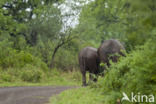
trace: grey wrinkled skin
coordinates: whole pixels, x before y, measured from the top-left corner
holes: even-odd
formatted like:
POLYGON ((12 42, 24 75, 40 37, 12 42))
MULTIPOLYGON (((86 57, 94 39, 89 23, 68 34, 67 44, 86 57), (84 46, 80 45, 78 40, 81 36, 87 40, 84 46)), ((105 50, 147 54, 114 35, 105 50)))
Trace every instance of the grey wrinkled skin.
POLYGON ((119 58, 119 56, 124 56, 123 52, 121 51, 126 49, 124 47, 118 40, 112 39, 110 40, 106 40, 102 43, 98 49, 98 52, 97 52, 100 59, 100 62, 105 63, 106 63, 109 68, 110 65, 109 60, 112 60, 112 62, 117 62, 119 58))
POLYGON ((99 65, 100 61, 98 57, 97 50, 96 48, 90 47, 85 47, 87 48, 83 48, 80 52, 78 58, 79 58, 79 62, 80 68, 82 75, 82 85, 84 86, 88 85, 86 83, 86 72, 87 70, 90 74, 89 75, 89 79, 93 81, 97 81, 97 79, 94 79, 92 75, 93 74, 97 75, 98 73, 99 65))

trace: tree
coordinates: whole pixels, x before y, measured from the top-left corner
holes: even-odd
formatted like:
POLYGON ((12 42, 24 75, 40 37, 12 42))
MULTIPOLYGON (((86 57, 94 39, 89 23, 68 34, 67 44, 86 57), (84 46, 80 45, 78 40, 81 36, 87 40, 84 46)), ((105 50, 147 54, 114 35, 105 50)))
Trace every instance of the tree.
MULTIPOLYGON (((2 31, 6 33, 6 32, 12 36, 13 40, 17 41, 19 36, 24 36, 27 40, 25 32, 27 29, 27 23, 31 22, 31 20, 39 16, 42 11, 42 9, 46 7, 48 5, 59 1, 57 0, 3 0, 1 1, 0 2, 0 24, 1 22, 0 27, 1 31, 0 32, 2 35, 2 31)), ((31 33, 32 35, 37 34, 34 31, 31 33)))
POLYGON ((85 36, 87 33, 89 37, 91 36, 95 38, 96 39, 96 37, 100 37, 96 40, 102 40, 113 38, 116 38, 124 42, 126 46, 127 49, 130 50, 134 48, 135 46, 144 44, 144 42, 150 38, 151 34, 151 28, 152 30, 154 26, 155 27, 155 8, 156 1, 152 0, 148 1, 143 0, 130 1, 132 0, 121 0, 117 1, 111 0, 98 0, 93 2, 92 2, 83 8, 80 18, 79 30, 82 31, 79 33, 88 39, 90 39, 85 36), (83 28, 86 27, 85 29, 83 28))
POLYGON ((37 13, 38 9, 42 9, 45 6, 49 4, 51 4, 58 1, 59 0, 5 0, 7 1, 3 2, 1 7, 6 11, 8 11, 3 14, 6 15, 11 15, 13 18, 14 19, 19 22, 26 22, 32 19, 34 15, 35 15, 39 14, 37 13))
POLYGON ((61 38, 58 39, 58 43, 57 41, 55 48, 54 46, 54 51, 53 51, 51 60, 50 64, 50 68, 53 68, 54 66, 54 59, 56 54, 59 49, 60 48, 66 44, 70 43, 72 40, 73 39, 77 37, 78 36, 72 35, 72 34, 70 29, 69 29, 64 33, 60 33, 59 36, 61 38))
POLYGON ((27 35, 27 39, 28 39, 30 45, 34 47, 37 47, 37 50, 41 52, 41 56, 44 61, 49 65, 49 67, 53 68, 54 64, 54 62, 55 56, 59 49, 63 46, 71 41, 76 36, 72 36, 71 31, 72 33, 72 29, 70 28, 65 24, 63 24, 63 20, 62 22, 63 17, 61 14, 60 10, 56 7, 52 5, 48 5, 48 6, 44 8, 44 10, 39 14, 41 15, 31 21, 29 25, 29 30, 27 35), (52 58, 49 58, 50 57, 52 58))
POLYGON ((41 38, 43 42, 47 42, 48 39, 53 40, 57 38, 56 33, 57 35, 60 31, 62 27, 62 18, 60 10, 52 5, 47 5, 49 6, 44 7, 38 16, 34 19, 29 22, 28 27, 29 25, 29 30, 27 36, 29 44, 33 46, 36 45, 38 36, 40 35, 41 38))

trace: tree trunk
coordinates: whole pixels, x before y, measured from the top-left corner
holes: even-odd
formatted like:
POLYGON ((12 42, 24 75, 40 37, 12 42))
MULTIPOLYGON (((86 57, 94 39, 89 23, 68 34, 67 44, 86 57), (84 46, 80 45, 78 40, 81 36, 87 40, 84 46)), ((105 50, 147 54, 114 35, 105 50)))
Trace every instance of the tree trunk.
POLYGON ((52 60, 51 58, 50 66, 48 67, 53 68, 54 66, 54 60, 56 53, 58 50, 62 45, 61 44, 56 46, 52 55, 52 60))
POLYGON ((59 48, 63 46, 65 44, 71 41, 73 38, 68 37, 65 41, 65 39, 58 43, 58 45, 56 46, 52 55, 52 58, 50 63, 49 68, 52 68, 50 69, 54 68, 54 62, 55 56, 59 48))

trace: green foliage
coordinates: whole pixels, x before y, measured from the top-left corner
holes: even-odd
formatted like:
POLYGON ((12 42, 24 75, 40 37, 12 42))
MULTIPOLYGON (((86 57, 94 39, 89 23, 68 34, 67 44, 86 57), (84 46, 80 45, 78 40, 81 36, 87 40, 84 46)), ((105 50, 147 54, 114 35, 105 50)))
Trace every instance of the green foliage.
POLYGON ((27 65, 27 64, 39 67, 44 70, 47 70, 48 69, 46 64, 39 59, 39 58, 34 56, 29 52, 30 48, 26 46, 26 44, 23 39, 22 37, 20 41, 17 41, 21 43, 18 43, 20 50, 14 49, 14 45, 12 41, 9 40, 11 40, 10 36, 4 35, 5 36, 1 36, 0 39, 1 40, 0 43, 0 67, 4 68, 2 69, 11 68, 9 67, 14 68, 21 68, 27 65))
MULTIPOLYGON (((59 2, 55 0, 39 0, 31 1, 33 0, 28 0, 28 2, 19 0, 14 1, 8 0, 2 0, 0 3, 1 8, 0 9, 0 69, 1 72, 0 77, 0 82, 10 82, 17 81, 37 83, 50 80, 52 81, 52 83, 60 84, 61 81, 64 81, 63 85, 67 83, 70 78, 65 79, 63 78, 59 78, 60 73, 58 75, 54 75, 58 73, 51 74, 47 66, 49 66, 51 61, 52 54, 55 48, 60 41, 60 36, 62 40, 65 37, 66 33, 60 35, 60 31, 62 28, 62 16, 60 10, 55 6, 51 3, 59 2), (56 80, 51 78, 51 77, 56 76, 56 80)), ((60 52, 57 57, 56 62, 56 67, 61 69, 68 70, 75 69, 75 65, 77 68, 77 53, 76 49, 78 44, 74 42, 67 44, 64 48, 60 49, 60 52), (67 55, 62 61, 62 54, 64 51, 67 55), (76 44, 72 48, 70 51, 68 46, 73 45, 72 43, 76 44)), ((76 78, 72 77, 77 80, 81 76, 78 74, 74 74, 76 78)), ((65 77, 67 76, 69 75, 65 75, 65 77)), ((73 82, 70 83, 73 84, 73 82)))
MULTIPOLYGON (((0 7, 0 84, 6 83, 16 83, 20 82, 33 83, 46 83, 46 85, 80 85, 81 81, 81 74, 74 70, 78 69, 78 52, 83 48, 87 46, 92 46, 98 48, 101 42, 101 41, 112 38, 116 38, 122 41, 125 45, 125 47, 129 52, 126 57, 120 59, 120 62, 111 66, 105 73, 105 77, 99 80, 99 82, 95 84, 91 84, 91 88, 83 88, 76 91, 74 90, 65 92, 56 98, 53 103, 78 103, 86 104, 90 103, 99 104, 103 103, 108 104, 115 104, 117 100, 122 97, 122 92, 129 94, 132 92, 144 94, 150 94, 151 92, 155 94, 156 90, 156 76, 155 68, 156 52, 155 39, 156 29, 156 0, 121 0, 117 1, 111 0, 96 0, 84 6, 80 15, 78 26, 70 31, 66 32, 62 33, 61 30, 63 26, 61 12, 58 7, 50 4, 58 0, 29 0, 28 3, 22 0, 1 0, 0 3, 1 9, 0 7), (55 59, 54 61, 56 69, 50 70, 47 66, 51 65, 52 55, 57 46, 68 39, 68 32, 70 32, 70 36, 79 36, 64 44, 56 53, 55 59), (7 1, 9 5, 8 9, 6 9, 2 8, 7 1), (31 8, 30 12, 25 10, 31 8), (66 73, 59 70, 61 70, 68 72, 66 73), (12 4, 12 9, 9 8, 12 4), (68 71, 73 69, 73 72, 68 71), (75 100, 74 98, 78 99, 80 100, 75 100), (41 2, 44 1, 44 4, 41 2)), ((105 66, 103 63, 101 66, 105 66)))
POLYGON ((25 67, 21 68, 9 68, 5 70, 4 71, 1 67, 0 70, 0 87, 5 86, 36 86, 43 85, 41 86, 58 85, 56 86, 61 85, 61 86, 64 85, 80 85, 81 83, 81 73, 77 71, 73 71, 63 72, 62 70, 56 69, 45 71, 42 69, 38 67, 30 65, 26 65, 25 67))
POLYGON ((73 41, 73 42, 70 43, 73 45, 68 44, 66 45, 62 48, 61 48, 57 54, 56 58, 55 59, 55 66, 60 68, 60 69, 68 71, 67 70, 79 69, 77 68, 79 68, 78 61, 78 51, 79 47, 77 46, 73 46, 75 45, 73 44, 78 45, 77 43, 73 41))
POLYGON ((7 73, 3 73, 2 75, 1 73, 1 81, 8 82, 12 82, 13 78, 12 80, 12 76, 7 73))
POLYGON ((41 9, 46 5, 56 2, 56 0, 30 0, 26 1, 18 0, 2 0, 0 3, 1 7, 3 11, 3 14, 6 16, 10 16, 15 20, 18 22, 26 22, 32 19, 33 17, 33 15, 37 15, 38 13, 36 12, 41 10, 39 9, 41 9))
MULTIPOLYGON (((83 45, 79 47, 85 46, 84 44, 88 44, 97 47, 101 40, 103 40, 112 38, 116 38, 124 42, 126 49, 130 52, 126 56, 121 58, 118 63, 112 63, 111 67, 105 72, 104 78, 102 78, 96 83, 91 84, 91 88, 84 89, 86 90, 80 89, 71 91, 67 91, 61 94, 57 97, 53 99, 53 104, 63 104, 67 102, 70 103, 79 104, 81 103, 86 104, 94 102, 94 104, 98 104, 99 102, 103 104, 115 104, 122 99, 122 92, 124 92, 130 96, 131 92, 149 95, 151 94, 156 95, 156 69, 155 71, 156 65, 156 47, 155 43, 156 37, 155 23, 156 19, 156 0, 134 0, 136 1, 128 0, 121 0, 117 1, 111 0, 96 0, 85 6, 84 7, 80 16, 80 23, 75 30, 80 36, 79 38, 83 45), (98 100, 93 100, 97 96, 92 96, 92 90, 97 90, 93 93, 100 96, 98 100)), ((129 104, 128 102, 124 101, 123 104, 129 104)))
MULTIPOLYGON (((156 48, 155 41, 156 37, 153 37, 153 39, 148 41, 145 45, 139 47, 134 51, 133 51, 129 54, 126 55, 126 57, 122 57, 118 63, 112 63, 112 65, 105 74, 103 78, 100 78, 98 82, 97 83, 93 83, 89 86, 91 87, 82 88, 66 91, 62 93, 58 96, 51 99, 51 104, 63 104, 67 103, 72 104, 93 104, 116 104, 118 100, 119 102, 123 96, 122 97, 122 92, 124 92, 128 95, 132 94, 130 93, 132 92, 136 94, 138 93, 148 95, 153 94, 155 97, 156 91, 156 69, 155 71, 156 65, 156 48)), ((131 104, 130 102, 124 101, 123 100, 122 104, 131 104)), ((145 102, 141 104, 152 104, 150 103, 145 102)), ((133 102, 133 104, 139 104, 134 102, 133 102)))
POLYGON ((53 51, 54 53, 55 48, 62 38, 60 32, 62 28, 62 18, 60 10, 56 7, 50 4, 43 8, 42 9, 44 10, 40 11, 39 15, 28 24, 29 28, 26 37, 30 45, 33 46, 33 50, 32 54, 36 55, 34 56, 39 56, 42 60, 43 61, 49 66, 51 63, 52 57, 53 51))
POLYGON ((145 94, 147 95, 151 94, 151 93, 155 95, 156 83, 155 76, 156 72, 155 68, 156 62, 155 64, 156 57, 155 59, 156 51, 156 47, 154 43, 154 41, 149 41, 143 46, 130 54, 127 55, 126 58, 121 59, 117 64, 113 64, 112 67, 108 69, 110 71, 106 73, 104 78, 98 83, 98 88, 102 89, 102 91, 104 95, 105 98, 104 103, 114 104, 117 100, 118 98, 119 100, 122 96, 121 97, 122 92, 124 92, 129 95, 131 94, 131 92, 137 93, 140 92, 141 94, 145 94))
POLYGON ((123 1, 121 0, 119 2, 117 1, 99 0, 95 0, 97 1, 92 2, 88 5, 83 8, 80 18, 80 23, 78 27, 78 31, 79 30, 81 35, 88 41, 91 41, 93 38, 96 44, 101 42, 101 41, 112 38, 124 39, 124 35, 122 35, 126 32, 120 31, 124 28, 119 21, 120 21, 119 15, 120 15, 122 10, 121 10, 123 3, 123 1))
POLYGON ((31 82, 40 82, 43 76, 42 74, 43 74, 42 70, 38 68, 36 68, 33 66, 27 66, 22 69, 23 70, 20 75, 22 81, 31 82))
POLYGON ((22 51, 19 52, 13 49, 9 48, 7 50, 1 51, 0 58, 0 66, 3 68, 13 67, 18 68, 24 67, 26 64, 30 64, 33 65, 38 66, 44 69, 47 69, 47 66, 39 59, 31 55, 30 53, 22 51))
POLYGON ((150 32, 154 29, 155 29, 155 19, 156 13, 155 9, 156 7, 155 3, 156 4, 154 0, 146 1, 148 0, 138 0, 134 1, 128 0, 122 0, 118 1, 110 0, 97 0, 93 2, 92 2, 84 7, 80 16, 80 23, 78 26, 77 31, 79 31, 79 33, 83 38, 81 39, 84 39, 88 41, 92 41, 93 38, 95 43, 99 42, 103 40, 114 38, 116 38, 124 42, 127 50, 129 50, 133 49, 138 45, 143 45, 145 41, 146 41, 151 38, 151 36, 154 34, 150 32))
POLYGON ((55 7, 52 5, 48 5, 45 7, 41 9, 43 9, 38 15, 35 19, 31 20, 28 26, 29 26, 27 37, 29 41, 32 45, 34 45, 38 42, 35 43, 34 41, 43 41, 43 43, 48 41, 49 40, 53 41, 57 40, 58 36, 58 34, 60 31, 62 27, 62 19, 60 11, 57 7, 55 7))
POLYGON ((103 67, 105 66, 105 63, 100 63, 100 66, 103 67))

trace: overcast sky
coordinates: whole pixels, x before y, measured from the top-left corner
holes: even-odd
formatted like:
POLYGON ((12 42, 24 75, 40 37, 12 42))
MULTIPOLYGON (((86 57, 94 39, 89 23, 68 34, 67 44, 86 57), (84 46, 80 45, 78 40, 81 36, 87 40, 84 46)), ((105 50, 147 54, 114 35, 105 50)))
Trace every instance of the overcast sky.
POLYGON ((66 26, 70 26, 74 28, 79 22, 78 19, 79 19, 79 15, 81 11, 81 9, 79 8, 79 9, 75 7, 82 7, 80 6, 82 6, 89 3, 90 2, 95 0, 81 0, 81 3, 80 0, 64 0, 66 1, 62 4, 58 6, 60 8, 62 15, 65 15, 66 14, 70 16, 66 16, 63 20, 63 21, 66 26))
MULTIPOLYGON (((62 29, 62 31, 66 30, 67 27, 71 27, 73 28, 80 22, 78 21, 81 10, 81 8, 82 6, 87 4, 92 1, 95 1, 93 0, 64 0, 66 1, 62 4, 58 5, 59 4, 54 4, 54 6, 56 6, 61 10, 61 14, 64 15, 68 15, 64 17, 63 20, 64 26, 62 27, 66 27, 62 29)), ((27 8, 26 11, 30 12, 31 10, 31 8, 27 8)), ((33 15, 33 18, 37 17, 35 16, 37 15, 33 15)), ((29 0, 25 0, 27 1, 29 0)))

